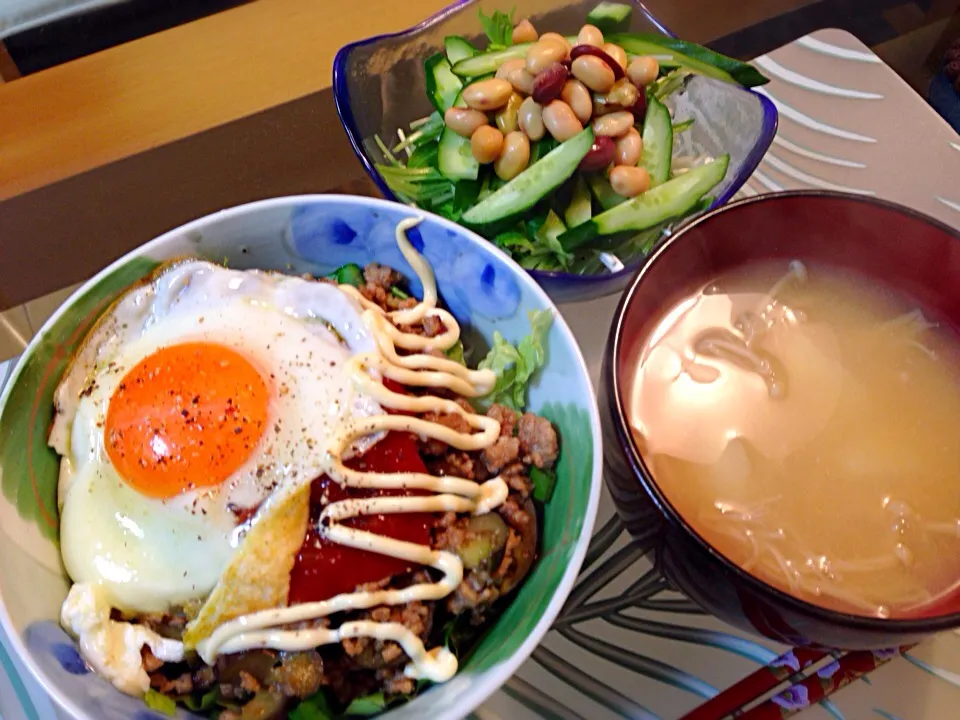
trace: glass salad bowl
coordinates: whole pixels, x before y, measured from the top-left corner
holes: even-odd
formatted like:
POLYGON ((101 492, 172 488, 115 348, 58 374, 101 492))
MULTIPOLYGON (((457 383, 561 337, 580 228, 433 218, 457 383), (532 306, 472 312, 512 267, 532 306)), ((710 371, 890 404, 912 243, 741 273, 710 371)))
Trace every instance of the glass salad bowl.
MULTIPOLYGON (((568 36, 577 33, 599 1, 467 0, 453 4, 413 28, 397 33, 364 39, 341 48, 334 61, 334 92, 338 113, 352 145, 367 172, 386 198, 411 202, 394 175, 389 182, 381 170, 395 159, 405 165, 408 153, 402 146, 412 133, 443 125, 428 96, 424 61, 444 49, 445 37, 460 36, 479 49, 489 45, 479 15, 514 10, 514 20, 529 19, 540 33, 554 31, 568 36)), ((644 230, 597 238, 579 247, 566 262, 543 262, 513 253, 515 258, 557 302, 587 300, 621 291, 657 241, 692 215, 723 204, 732 197, 753 172, 775 136, 778 114, 768 99, 733 82, 716 79, 726 73, 688 74, 684 65, 676 74, 660 79, 663 100, 674 121, 672 164, 680 172, 728 154, 730 160, 724 177, 694 209, 644 230)), ((639 3, 632 2, 630 14, 617 29, 629 32, 653 34, 664 40, 676 37, 639 3)), ((671 49, 658 56, 665 76, 671 66, 671 49)), ((609 207, 596 195, 591 201, 595 214, 609 207)), ((499 229, 473 227, 490 239, 499 229)), ((433 210, 458 221, 459 217, 434 206, 433 210)), ((685 61, 702 69, 705 65, 686 56, 685 61)), ((748 67, 736 62, 741 71, 754 72, 748 67)), ((564 186, 551 195, 564 196, 564 186)))

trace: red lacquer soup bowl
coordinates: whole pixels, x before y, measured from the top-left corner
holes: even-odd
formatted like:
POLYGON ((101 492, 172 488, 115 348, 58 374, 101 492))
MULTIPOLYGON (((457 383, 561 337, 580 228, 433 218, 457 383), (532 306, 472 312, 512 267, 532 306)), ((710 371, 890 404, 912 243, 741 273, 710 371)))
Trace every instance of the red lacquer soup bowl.
MULTIPOLYGON (((652 475, 630 431, 626 410, 638 351, 665 311, 719 274, 757 260, 797 260, 851 270, 902 292, 925 310, 960 329, 960 232, 904 207, 870 198, 831 192, 794 192, 763 196, 728 205, 699 219, 668 239, 642 267, 623 296, 612 325, 603 366, 600 402, 604 435, 605 477, 621 516, 631 533, 654 550, 658 564, 669 580, 709 612, 734 625, 789 644, 850 649, 877 649, 912 643, 939 631, 960 627, 960 594, 925 609, 919 617, 905 619, 884 619, 847 614, 799 600, 745 572, 710 546, 672 506, 652 475)), ((960 493, 960 466, 955 480, 960 493)))

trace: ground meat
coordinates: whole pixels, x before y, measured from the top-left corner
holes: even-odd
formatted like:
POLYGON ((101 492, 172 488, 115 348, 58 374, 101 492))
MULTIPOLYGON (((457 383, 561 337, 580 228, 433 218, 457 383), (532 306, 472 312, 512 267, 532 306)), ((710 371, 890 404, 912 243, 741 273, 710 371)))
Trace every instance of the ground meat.
POLYGON ((402 281, 402 275, 393 269, 374 263, 365 267, 363 272, 365 282, 359 289, 360 293, 367 299, 387 311, 411 308, 419 302, 414 298, 404 298, 392 293, 391 289, 402 281))
POLYGON ((475 479, 475 468, 476 464, 469 453, 451 450, 440 457, 427 463, 429 472, 436 476, 453 476, 471 480, 475 479))
POLYGON ((387 300, 389 296, 389 292, 381 287, 365 284, 359 288, 361 294, 366 299, 383 309, 387 309, 387 300))
MULTIPOLYGON (((402 664, 407 658, 401 647, 392 641, 384 641, 372 638, 361 637, 344 639, 340 644, 356 666, 367 669, 375 669, 402 664)), ((422 639, 426 639, 431 627, 432 615, 432 603, 412 602, 401 606, 381 606, 358 614, 355 620, 370 620, 381 623, 401 623, 422 639)))
POLYGON ((375 263, 371 263, 366 266, 363 271, 364 279, 368 286, 378 287, 387 290, 401 282, 403 277, 399 272, 391 268, 375 263))
POLYGON ((156 672, 165 662, 155 657, 149 647, 145 646, 141 649, 142 665, 143 669, 148 673, 156 672))
POLYGON ((310 651, 282 653, 280 665, 274 668, 272 675, 274 690, 286 696, 302 698, 308 697, 316 693, 324 682, 324 665, 321 655, 315 651, 310 651))
POLYGON ((204 691, 213 686, 216 682, 216 675, 214 669, 208 665, 204 665, 194 671, 192 678, 195 691, 204 691))
POLYGON ((519 500, 525 500, 532 492, 533 486, 528 476, 528 468, 523 462, 515 462, 500 471, 500 477, 506 482, 511 491, 517 495, 519 500))
POLYGON ((458 518, 457 513, 449 511, 442 514, 435 527, 438 531, 451 526, 457 522, 458 518))
POLYGON ((518 565, 516 555, 519 550, 522 543, 521 537, 516 531, 511 529, 509 533, 501 562, 499 566, 493 571, 492 576, 497 580, 502 581, 508 577, 512 568, 518 565))
POLYGON ((488 410, 486 414, 500 423, 500 433, 501 437, 513 437, 516 433, 516 426, 519 416, 517 412, 506 406, 498 404, 493 404, 488 410))
POLYGON ((183 695, 191 693, 193 689, 192 675, 189 671, 174 678, 169 678, 161 672, 156 672, 150 675, 150 681, 151 687, 162 694, 169 695, 183 695))
POLYGON ((428 315, 423 318, 422 322, 423 334, 427 337, 435 337, 445 331, 445 328, 440 318, 433 315, 428 315))
POLYGON ((465 544, 469 538, 470 532, 467 528, 469 517, 459 517, 453 512, 445 514, 443 520, 435 527, 431 546, 437 550, 448 550, 454 552, 465 544))
POLYGON ((219 683, 218 689, 220 697, 226 700, 241 701, 248 699, 248 695, 240 686, 229 683, 219 683))
POLYGON ((513 564, 507 570, 506 575, 499 579, 502 592, 508 592, 518 585, 530 570, 536 558, 538 537, 537 520, 533 503, 530 498, 520 503, 515 495, 511 495, 497 511, 512 529, 508 539, 506 553, 513 559, 513 564))
MULTIPOLYGON (((422 417, 426 421, 435 423, 451 429, 458 432, 470 434, 471 427, 465 418, 459 414, 449 414, 425 413, 422 417)), ((448 452, 450 448, 447 444, 435 439, 428 439, 421 442, 421 451, 428 456, 441 456, 448 452)))
POLYGON ((411 695, 415 692, 416 684, 414 680, 407 677, 401 672, 390 669, 377 672, 378 679, 382 684, 383 692, 390 694, 394 694, 411 695))
POLYGON ((269 686, 272 681, 273 670, 278 661, 278 651, 264 649, 219 656, 214 665, 219 691, 224 697, 242 701, 247 699, 263 686, 269 686))
POLYGON ((515 497, 509 496, 498 509, 498 512, 509 525, 521 533, 526 532, 535 520, 531 516, 526 507, 522 506, 515 497))
POLYGON ((487 448, 482 451, 481 457, 488 471, 494 474, 499 472, 503 468, 517 459, 520 452, 520 443, 519 438, 501 435, 492 446, 487 448))
POLYGON ((412 308, 418 304, 418 300, 412 297, 402 298, 391 293, 387 297, 387 306, 389 310, 399 310, 412 308))
POLYGON ((354 590, 354 592, 373 592, 387 588, 391 583, 392 578, 385 578, 381 580, 359 584, 354 590))
POLYGON ((400 273, 390 268, 373 263, 366 266, 363 271, 365 283, 359 289, 360 293, 368 300, 378 305, 384 310, 388 309, 388 300, 391 296, 390 288, 402 279, 400 273))
POLYGON ((552 467, 558 456, 558 441, 556 431, 548 420, 526 412, 520 419, 518 425, 518 434, 524 461, 542 469, 552 467))
POLYGON ((381 690, 382 686, 377 674, 368 670, 357 671, 350 659, 341 655, 340 662, 326 664, 325 671, 327 686, 340 704, 347 704, 354 699, 381 690))
POLYGON ((260 690, 261 686, 260 682, 248 672, 240 671, 239 674, 241 690, 252 694, 257 692, 260 690))
POLYGON ((499 598, 499 592, 489 574, 483 571, 471 571, 463 580, 454 592, 447 598, 446 605, 448 611, 455 616, 470 612, 472 624, 481 624, 484 619, 484 610, 493 604, 499 598))

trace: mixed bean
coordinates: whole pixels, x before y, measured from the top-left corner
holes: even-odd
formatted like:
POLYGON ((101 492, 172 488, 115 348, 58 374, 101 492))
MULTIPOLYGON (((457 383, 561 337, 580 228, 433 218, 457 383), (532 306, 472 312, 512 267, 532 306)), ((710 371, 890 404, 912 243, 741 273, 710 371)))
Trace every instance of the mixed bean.
POLYGON ((650 187, 650 176, 638 164, 642 151, 642 138, 635 125, 642 123, 646 108, 645 87, 658 79, 659 67, 655 57, 641 56, 630 61, 624 48, 606 41, 600 29, 588 23, 580 29, 574 47, 558 33, 549 32, 539 35, 531 21, 524 19, 513 28, 513 43, 532 43, 525 56, 502 63, 494 77, 474 82, 463 89, 462 98, 467 107, 450 107, 443 116, 446 126, 461 136, 470 138, 471 153, 480 164, 493 164, 495 174, 504 181, 514 178, 530 163, 531 144, 549 135, 561 143, 571 138, 591 124, 595 135, 594 145, 579 167, 582 171, 607 173, 613 190, 624 197, 635 197, 650 187))

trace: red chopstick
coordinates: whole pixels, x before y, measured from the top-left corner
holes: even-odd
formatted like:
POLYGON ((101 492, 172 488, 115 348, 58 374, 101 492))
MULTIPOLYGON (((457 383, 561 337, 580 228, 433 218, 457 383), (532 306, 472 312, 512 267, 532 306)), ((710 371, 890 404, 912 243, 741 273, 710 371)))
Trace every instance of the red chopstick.
POLYGON ((733 715, 740 720, 780 720, 822 700, 913 647, 906 646, 902 648, 883 651, 859 651, 844 653, 796 648, 782 655, 684 716, 680 720, 717 720, 733 715), (785 682, 790 682, 789 686, 745 713, 742 708, 769 694, 785 682), (832 655, 833 660, 825 665, 821 663, 832 655), (809 669, 818 664, 822 664, 814 673, 809 669))
POLYGON ((859 651, 849 652, 833 662, 819 669, 804 680, 791 686, 752 709, 738 716, 738 720, 781 720, 794 714, 829 697, 839 690, 912 648, 912 645, 883 651, 859 651))
POLYGON ((806 676, 803 669, 826 658, 829 653, 823 651, 800 648, 795 648, 785 653, 728 688, 716 696, 684 716, 679 720, 716 720, 730 715, 756 699, 765 695, 787 680, 799 680, 806 676))

